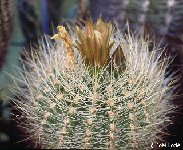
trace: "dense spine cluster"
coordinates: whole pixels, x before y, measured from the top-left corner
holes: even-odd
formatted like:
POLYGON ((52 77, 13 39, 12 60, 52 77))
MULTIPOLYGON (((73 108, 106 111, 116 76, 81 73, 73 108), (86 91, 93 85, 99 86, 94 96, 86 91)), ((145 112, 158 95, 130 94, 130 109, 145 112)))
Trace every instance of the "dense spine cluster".
MULTIPOLYGON (((87 45, 84 39, 77 37, 78 31, 70 37, 63 27, 64 37, 68 37, 72 45, 81 44, 78 50, 76 45, 72 47, 72 57, 75 57, 75 62, 72 68, 68 68, 67 62, 71 60, 67 60, 68 50, 67 43, 63 38, 62 33, 56 34, 56 42, 54 45, 50 40, 46 39, 46 43, 41 43, 39 49, 39 54, 34 52, 21 73, 22 78, 18 80, 14 78, 15 82, 21 82, 23 86, 18 86, 12 90, 18 95, 24 95, 21 101, 15 101, 17 107, 23 114, 17 118, 25 120, 19 125, 26 130, 27 137, 34 141, 35 147, 40 146, 43 148, 53 148, 102 149, 140 149, 146 147, 150 149, 151 143, 156 142, 162 138, 164 130, 170 121, 167 114, 171 112, 172 108, 170 104, 172 96, 172 82, 174 81, 171 77, 165 79, 165 71, 168 62, 165 59, 160 61, 157 52, 157 48, 150 52, 149 49, 149 42, 140 37, 135 37, 131 35, 124 36, 112 32, 109 40, 102 49, 99 48, 102 41, 96 41, 98 37, 93 36, 89 36, 88 47, 92 47, 91 41, 95 41, 100 45, 97 45, 102 54, 108 47, 108 42, 113 41, 113 48, 109 48, 110 54, 110 59, 108 63, 100 67, 86 63, 84 55, 89 49, 84 51, 82 48, 87 45), (112 56, 111 52, 115 47, 123 53, 122 57, 125 57, 125 67, 122 71, 112 66, 112 56)), ((92 32, 102 37, 100 28, 92 28, 91 22, 87 28, 87 32, 92 32)), ((94 62, 88 57, 89 62, 94 62)), ((121 64, 124 63, 124 58, 121 64)))

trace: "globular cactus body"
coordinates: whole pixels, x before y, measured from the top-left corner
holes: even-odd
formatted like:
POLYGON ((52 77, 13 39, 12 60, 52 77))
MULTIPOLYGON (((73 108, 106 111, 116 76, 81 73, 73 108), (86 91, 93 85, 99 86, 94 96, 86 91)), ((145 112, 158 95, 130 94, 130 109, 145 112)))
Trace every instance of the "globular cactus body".
MULTIPOLYGON (((110 38, 114 43, 114 47, 119 47, 123 53, 125 58, 125 69, 121 70, 114 68, 111 63, 100 67, 94 65, 93 67, 84 63, 82 55, 76 47, 72 47, 73 52, 70 56, 75 58, 74 68, 68 68, 67 63, 67 54, 68 50, 67 45, 57 38, 56 44, 52 44, 49 40, 41 45, 40 48, 42 53, 38 55, 34 52, 32 58, 27 64, 29 69, 24 69, 22 73, 22 80, 20 80, 26 88, 19 87, 13 91, 19 95, 24 95, 24 99, 20 101, 15 101, 22 114, 19 118, 24 118, 25 120, 21 125, 29 136, 34 142, 35 146, 39 145, 43 148, 58 148, 109 149, 141 149, 145 147, 150 149, 151 143, 155 143, 160 139, 164 129, 170 120, 166 114, 172 110, 170 103, 172 89, 171 88, 171 78, 164 79, 165 71, 167 64, 166 60, 160 61, 156 55, 157 49, 149 53, 148 42, 141 38, 139 39, 129 35, 125 38, 119 34, 115 36, 113 32, 110 38), (120 46, 116 43, 120 40, 120 46)), ((74 43, 78 39, 70 40, 74 43)), ((112 55, 109 57, 112 59, 112 55)))

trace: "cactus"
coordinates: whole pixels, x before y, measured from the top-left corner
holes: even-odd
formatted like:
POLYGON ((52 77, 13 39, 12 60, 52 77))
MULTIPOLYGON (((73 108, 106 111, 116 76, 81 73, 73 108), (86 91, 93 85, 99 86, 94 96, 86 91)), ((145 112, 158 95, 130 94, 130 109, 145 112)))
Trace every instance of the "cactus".
POLYGON ((105 19, 110 20, 114 20, 114 19, 119 23, 119 27, 123 30, 125 22, 128 20, 132 29, 136 29, 137 30, 142 27, 145 27, 146 31, 149 32, 156 33, 156 35, 164 37, 165 36, 166 36, 174 38, 180 36, 180 31, 182 34, 181 26, 182 28, 183 22, 182 20, 183 16, 183 11, 182 13, 183 4, 182 0, 160 0, 162 1, 156 0, 140 0, 136 1, 132 0, 108 0, 104 1, 96 0, 89 0, 91 1, 90 6, 91 15, 94 20, 100 15, 105 19))
POLYGON ((136 37, 130 34, 125 36, 106 27, 112 24, 106 23, 101 20, 97 21, 101 23, 108 29, 104 33, 100 30, 94 31, 97 23, 88 22, 87 29, 78 29, 69 35, 63 26, 58 27, 59 33, 53 36, 56 41, 54 44, 48 39, 40 44, 39 48, 41 53, 32 52, 32 56, 23 68, 19 80, 14 77, 17 87, 11 88, 15 94, 20 96, 20 101, 13 100, 22 114, 16 117, 21 121, 19 125, 25 130, 28 139, 33 139, 34 147, 47 148, 103 149, 142 149, 145 147, 150 150, 152 144, 163 138, 164 133, 164 129, 171 121, 167 114, 173 110, 171 104, 173 84, 175 80, 170 77, 165 77, 165 70, 169 62, 164 59, 160 61, 157 53, 158 49, 155 47, 153 51, 149 52, 149 41, 140 37, 136 37), (113 57, 114 54, 123 60, 119 63, 123 64, 125 59, 125 69, 121 71, 116 67, 112 67, 113 57), (88 54, 92 51, 99 53, 97 48, 102 44, 101 54, 99 58, 89 56, 88 54), (90 31, 104 39, 108 39, 108 42, 101 41, 94 36, 86 35, 90 31), (94 38, 96 41, 92 50, 92 44, 94 38), (114 43, 110 48, 110 41, 114 43), (103 59, 103 53, 107 56, 103 59), (85 42, 88 37, 92 38, 85 42), (97 70, 98 65, 100 66, 100 70, 97 70), (92 63, 97 61, 99 63, 92 63), (110 30, 111 34, 108 34, 110 30))

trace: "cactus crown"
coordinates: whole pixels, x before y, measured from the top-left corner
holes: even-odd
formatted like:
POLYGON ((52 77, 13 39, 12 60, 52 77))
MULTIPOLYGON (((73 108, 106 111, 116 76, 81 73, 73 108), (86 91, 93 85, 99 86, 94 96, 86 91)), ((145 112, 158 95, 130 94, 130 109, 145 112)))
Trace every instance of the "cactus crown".
MULTIPOLYGON (((125 59, 121 46, 118 46, 112 56, 110 56, 110 51, 114 44, 114 41, 111 35, 112 35, 112 24, 109 22, 105 22, 100 18, 99 18, 96 23, 92 23, 92 21, 88 19, 86 22, 85 29, 82 29, 77 26, 76 27, 76 33, 78 38, 75 43, 74 45, 80 53, 80 54, 84 60, 86 65, 95 66, 95 67, 99 67, 107 65, 112 58, 115 66, 121 68, 124 70, 125 66, 125 59), (122 67, 118 66, 122 65, 122 67)), ((73 51, 71 55, 71 49, 73 49, 72 45, 73 45, 71 41, 67 32, 63 26, 58 26, 58 34, 56 34, 51 38, 54 39, 59 39, 63 40, 66 47, 66 49, 70 49, 68 54, 65 55, 73 56, 72 57, 72 61, 74 57, 73 51)), ((66 59, 69 60, 71 59, 66 59)))

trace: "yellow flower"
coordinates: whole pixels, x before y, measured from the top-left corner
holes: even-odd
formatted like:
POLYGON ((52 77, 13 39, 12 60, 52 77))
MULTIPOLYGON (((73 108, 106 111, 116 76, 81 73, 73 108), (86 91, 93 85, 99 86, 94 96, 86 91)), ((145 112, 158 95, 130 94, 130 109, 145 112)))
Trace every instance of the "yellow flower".
POLYGON ((84 31, 78 27, 76 27, 76 31, 78 36, 78 41, 76 41, 76 45, 75 46, 81 54, 81 55, 84 59, 86 64, 101 66, 102 66, 108 63, 109 61, 109 53, 113 43, 110 43, 110 39, 112 31, 112 24, 110 23, 103 22, 101 18, 99 18, 96 23, 92 23, 91 19, 86 21, 85 29, 84 31))
MULTIPOLYGON (((108 64, 110 60, 110 51, 114 43, 114 41, 111 37, 112 31, 112 24, 109 22, 105 22, 100 18, 95 22, 97 23, 93 23, 91 20, 87 20, 85 26, 84 30, 76 26, 76 33, 78 37, 77 41, 76 39, 76 44, 74 45, 80 53, 83 58, 85 62, 85 64, 99 67, 100 66, 108 65, 108 64)), ((58 29, 58 33, 54 35, 51 39, 59 40, 63 41, 66 48, 65 54, 66 56, 66 61, 65 63, 67 68, 73 69, 76 63, 76 60, 74 54, 73 45, 66 30, 64 26, 58 26, 57 29, 58 29)), ((119 68, 125 68, 124 66, 125 58, 122 50, 120 46, 119 45, 113 54, 112 53, 112 57, 115 66, 122 66, 119 68)))
POLYGON ((75 67, 75 61, 76 63, 74 53, 72 46, 72 43, 65 28, 66 27, 60 26, 57 27, 58 31, 58 34, 56 34, 52 37, 50 38, 52 39, 59 40, 63 40, 64 44, 66 48, 65 54, 66 58, 66 62, 65 63, 67 68, 72 69, 73 69, 74 65, 75 67))

